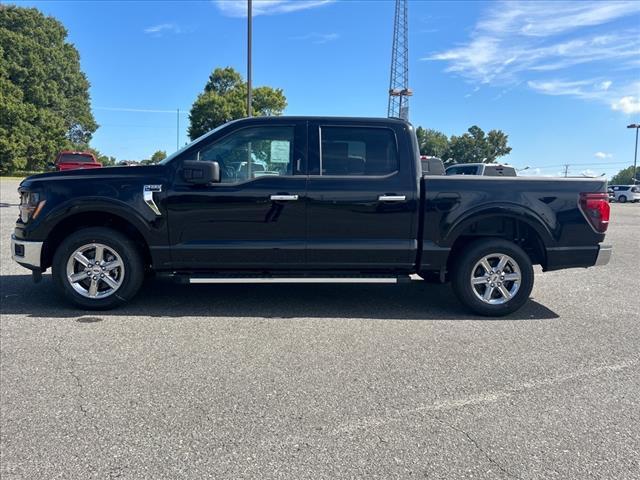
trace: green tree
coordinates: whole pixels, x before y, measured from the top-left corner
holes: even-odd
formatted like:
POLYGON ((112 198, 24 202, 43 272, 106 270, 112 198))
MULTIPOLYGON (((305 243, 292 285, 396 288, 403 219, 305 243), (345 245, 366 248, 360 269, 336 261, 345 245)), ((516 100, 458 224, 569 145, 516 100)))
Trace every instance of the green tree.
POLYGON ((159 151, 154 152, 152 156, 148 159, 142 160, 140 163, 143 165, 149 165, 156 164, 163 160, 167 157, 167 155, 165 151, 157 150, 159 151))
MULTIPOLYGON (((226 122, 247 116, 246 100, 247 96, 247 85, 240 74, 231 67, 216 68, 211 74, 203 92, 199 94, 190 111, 190 125, 188 131, 190 138, 194 139, 226 122)), ((264 86, 253 89, 253 115, 262 116, 281 115, 287 105, 287 101, 282 89, 264 86)))
MULTIPOLYGON (((615 175, 611 179, 609 183, 613 185, 634 185, 633 179, 634 177, 633 172, 634 168, 632 164, 631 166, 621 170, 615 175)), ((640 167, 637 167, 636 172, 635 178, 640 181, 640 167)))
POLYGON ((443 158, 447 151, 449 146, 449 142, 448 138, 444 133, 431 129, 425 129, 419 126, 416 130, 417 137, 421 155, 435 156, 438 157, 443 158))
POLYGON ((43 170, 48 162, 52 161, 59 150, 68 148, 79 149, 86 147, 97 126, 90 109, 89 83, 80 69, 79 55, 74 46, 66 41, 67 31, 59 21, 51 17, 46 17, 36 9, 4 5, 0 5, 0 173, 9 173, 16 170, 43 170))
POLYGON ((116 157, 112 156, 101 155, 98 160, 105 167, 115 166, 117 162, 117 161, 116 157))
POLYGON ((92 153, 99 162, 105 167, 114 166, 117 161, 115 157, 111 156, 104 155, 94 148, 90 147, 85 147, 82 151, 87 151, 92 153))
POLYGON ((167 157, 167 155, 166 151, 157 150, 150 158, 150 163, 155 164, 156 164, 163 160, 167 157))
POLYGON ((508 145, 508 135, 499 130, 490 130, 487 135, 481 128, 475 125, 469 128, 467 132, 460 136, 452 136, 449 143, 449 147, 443 159, 451 159, 457 163, 491 163, 495 162, 497 158, 509 154, 512 149, 508 145))

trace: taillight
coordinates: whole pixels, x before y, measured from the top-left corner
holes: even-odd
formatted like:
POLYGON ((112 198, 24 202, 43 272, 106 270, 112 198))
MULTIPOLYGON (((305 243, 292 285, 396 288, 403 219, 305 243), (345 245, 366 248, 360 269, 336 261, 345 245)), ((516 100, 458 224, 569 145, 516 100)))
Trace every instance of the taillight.
POLYGON ((608 202, 608 193, 580 193, 580 207, 585 216, 595 230, 600 233, 604 233, 607 229, 610 217, 610 206, 608 202))

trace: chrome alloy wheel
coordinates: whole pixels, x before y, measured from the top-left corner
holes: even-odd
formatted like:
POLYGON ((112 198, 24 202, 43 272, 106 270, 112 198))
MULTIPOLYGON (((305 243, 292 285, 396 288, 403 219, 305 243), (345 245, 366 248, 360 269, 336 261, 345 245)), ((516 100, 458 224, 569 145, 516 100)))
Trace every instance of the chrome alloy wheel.
POLYGON ((66 270, 68 282, 75 291, 86 298, 97 299, 109 297, 119 289, 123 283, 125 272, 124 264, 118 253, 106 245, 98 243, 91 243, 82 246, 75 250, 67 262, 66 270))
POLYGON ((504 304, 514 297, 520 288, 521 282, 521 271, 516 261, 508 255, 497 253, 493 253, 485 256, 474 265, 470 280, 473 292, 482 302, 493 305, 499 305, 504 304))

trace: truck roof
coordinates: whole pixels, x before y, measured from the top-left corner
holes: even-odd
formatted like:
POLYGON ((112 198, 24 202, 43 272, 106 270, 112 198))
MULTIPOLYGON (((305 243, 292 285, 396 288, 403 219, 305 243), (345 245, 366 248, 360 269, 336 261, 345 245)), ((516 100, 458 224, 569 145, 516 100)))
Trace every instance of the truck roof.
POLYGON ((380 123, 384 123, 387 124, 392 123, 405 125, 410 124, 408 121, 398 118, 378 117, 361 117, 339 116, 271 116, 267 117, 263 116, 261 117, 247 117, 235 120, 233 121, 236 122, 249 123, 255 121, 263 121, 266 119, 277 121, 315 121, 324 122, 328 121, 345 122, 380 123))

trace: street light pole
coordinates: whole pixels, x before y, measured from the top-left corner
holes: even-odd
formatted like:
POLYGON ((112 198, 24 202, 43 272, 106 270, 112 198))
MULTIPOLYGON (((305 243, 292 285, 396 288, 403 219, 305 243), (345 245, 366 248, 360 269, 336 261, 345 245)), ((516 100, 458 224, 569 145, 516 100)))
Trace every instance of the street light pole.
POLYGON ((636 130, 635 149, 634 158, 634 162, 632 176, 632 180, 634 184, 638 181, 636 180, 637 172, 637 163, 638 141, 638 131, 640 128, 640 124, 631 124, 626 127, 629 128, 635 128, 636 130))
POLYGON ((247 49, 247 109, 248 117, 252 117, 252 0, 247 0, 247 17, 248 21, 247 26, 247 40, 248 44, 247 49))

